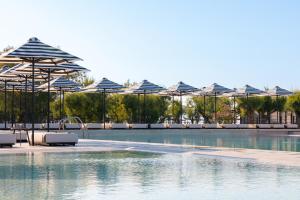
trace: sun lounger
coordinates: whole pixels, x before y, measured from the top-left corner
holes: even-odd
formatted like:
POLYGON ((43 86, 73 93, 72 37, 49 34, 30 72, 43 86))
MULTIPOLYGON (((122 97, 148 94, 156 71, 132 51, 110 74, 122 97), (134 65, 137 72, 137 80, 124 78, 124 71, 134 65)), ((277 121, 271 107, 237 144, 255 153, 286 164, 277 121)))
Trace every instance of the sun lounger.
POLYGON ((128 129, 129 127, 130 126, 126 123, 127 124, 123 123, 112 123, 111 126, 112 129, 128 129))
POLYGON ((229 129, 234 129, 238 128, 238 125, 236 124, 224 124, 220 125, 222 128, 229 129))
MULTIPOLYGON (((58 130, 60 127, 59 123, 49 123, 49 129, 54 130, 58 130)), ((47 129, 47 123, 45 124, 43 124, 43 129, 47 129)))
POLYGON ((164 124, 150 124, 150 128, 155 129, 165 129, 166 127, 166 125, 164 124))
POLYGON ((296 124, 285 124, 285 127, 289 129, 297 129, 298 127, 298 125, 296 124))
POLYGON ((168 124, 168 128, 173 129, 181 129, 186 128, 186 125, 182 124, 168 124))
POLYGON ((237 124, 237 128, 242 129, 255 129, 256 128, 256 124, 237 124))
POLYGON ((99 123, 86 123, 85 126, 87 129, 100 129, 101 128, 101 124, 99 123))
POLYGON ((199 129, 203 128, 202 124, 188 124, 188 126, 187 127, 191 129, 199 129))
POLYGON ((218 124, 203 124, 203 127, 207 129, 214 129, 219 128, 218 124))
MULTIPOLYGON (((37 123, 38 124, 34 124, 35 129, 43 129, 43 124, 37 123)), ((26 126, 27 129, 31 129, 32 128, 32 124, 31 123, 27 123, 26 126)))
MULTIPOLYGON (((74 145, 78 143, 78 135, 76 134, 64 132, 54 133, 56 132, 35 132, 34 139, 35 137, 35 144, 38 145, 74 145)), ((32 142, 31 136, 30 138, 30 142, 32 142)))
POLYGON ((262 129, 268 129, 272 128, 272 124, 257 124, 257 128, 262 129))
MULTIPOLYGON (((5 123, 0 123, 0 129, 5 129, 5 123)), ((11 124, 9 123, 7 123, 6 127, 7 129, 11 128, 11 124)))
POLYGON ((148 124, 130 124, 130 128, 135 129, 147 129, 148 128, 148 124))
POLYGON ((9 146, 12 147, 15 143, 16 145, 16 135, 13 134, 9 132, 0 132, 0 145, 1 147, 5 146, 9 146))
POLYGON ((81 129, 81 126, 83 126, 79 123, 65 123, 65 128, 68 129, 73 129, 73 130, 77 129, 81 129))
POLYGON ((285 125, 283 124, 272 124, 272 127, 275 129, 281 129, 285 128, 285 125))

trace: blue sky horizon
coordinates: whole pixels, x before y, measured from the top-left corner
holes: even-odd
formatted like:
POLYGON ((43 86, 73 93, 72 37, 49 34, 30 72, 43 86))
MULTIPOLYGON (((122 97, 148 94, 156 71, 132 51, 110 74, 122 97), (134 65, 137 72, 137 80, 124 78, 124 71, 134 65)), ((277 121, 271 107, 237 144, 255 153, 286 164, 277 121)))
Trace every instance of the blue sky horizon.
POLYGON ((1 0, 2 21, 0 35, 0 50, 9 45, 16 47, 23 44, 31 37, 38 37, 42 41, 53 46, 58 46, 66 51, 84 59, 80 64, 90 69, 89 75, 98 80, 104 76, 121 84, 128 80, 138 82, 144 79, 165 86, 175 85, 178 81, 183 81, 196 87, 201 87, 209 85, 215 82, 231 88, 249 84, 262 89, 266 87, 272 88, 277 85, 291 90, 300 89, 299 75, 300 71, 300 60, 298 55, 300 46, 300 28, 298 24, 300 17, 300 2, 291 0, 287 1, 270 0, 262 1, 257 0, 249 1, 230 0, 226 1, 216 0, 212 1, 190 0, 185 1, 173 0, 154 0, 150 1, 128 0, 124 1, 118 0, 91 0, 87 1, 81 0, 74 1, 68 0, 47 0, 43 1, 33 0, 20 1, 14 0, 7 1, 1 0))

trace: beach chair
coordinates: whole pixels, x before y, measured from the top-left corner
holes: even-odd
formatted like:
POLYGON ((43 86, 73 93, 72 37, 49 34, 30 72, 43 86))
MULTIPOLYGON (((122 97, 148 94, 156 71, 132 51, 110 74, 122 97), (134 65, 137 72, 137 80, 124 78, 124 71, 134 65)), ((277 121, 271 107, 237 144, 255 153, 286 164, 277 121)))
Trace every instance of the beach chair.
POLYGON ((188 124, 187 127, 191 129, 199 129, 203 128, 202 124, 188 124))
POLYGON ((238 127, 238 125, 236 124, 221 124, 220 126, 225 129, 237 129, 238 127))
MULTIPOLYGON (((74 145, 78 143, 78 135, 73 133, 61 132, 55 133, 57 132, 49 132, 37 131, 39 132, 35 132, 34 139, 35 137, 35 144, 38 145, 47 145, 51 146, 56 145, 71 145, 76 146, 74 145)), ((32 143, 32 139, 33 138, 29 137, 30 141, 30 143, 32 143)))
POLYGON ((186 128, 186 125, 184 124, 168 124, 168 128, 173 129, 181 129, 186 128))
POLYGON ((285 124, 285 128, 292 129, 297 129, 298 127, 298 125, 296 124, 285 124))
POLYGON ((150 124, 150 128, 153 129, 165 129, 166 127, 166 125, 164 124, 150 124))
POLYGON ((111 125, 111 129, 128 129, 129 127, 130 126, 126 123, 112 123, 111 125))
POLYGON ((285 125, 283 124, 272 124, 272 128, 277 129, 281 129, 285 128, 285 125))
POLYGON ((260 129, 271 129, 272 128, 272 124, 257 124, 256 127, 260 129))
POLYGON ((101 124, 99 123, 86 123, 85 126, 87 129, 101 129, 101 124))
POLYGON ((130 128, 135 129, 147 129, 149 127, 148 124, 130 124, 130 126, 129 124, 130 128))
POLYGON ((12 147, 15 143, 16 145, 16 135, 11 133, 12 132, 4 131, 5 132, 1 131, 0 134, 0 147, 4 147, 7 146, 12 147))
POLYGON ((219 128, 219 125, 217 124, 203 124, 203 128, 208 129, 215 129, 219 128))

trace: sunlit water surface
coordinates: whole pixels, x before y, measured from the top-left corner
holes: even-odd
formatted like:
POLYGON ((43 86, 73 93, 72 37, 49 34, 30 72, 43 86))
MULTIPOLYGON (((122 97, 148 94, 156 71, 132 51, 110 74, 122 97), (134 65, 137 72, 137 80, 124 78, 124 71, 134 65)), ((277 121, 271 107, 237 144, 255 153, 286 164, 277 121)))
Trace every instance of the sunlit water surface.
MULTIPOLYGON (((145 130, 90 130, 85 132, 84 138, 106 140, 132 141, 139 142, 143 142, 181 144, 191 145, 208 146, 229 147, 238 148, 261 149, 270 150, 293 151, 300 152, 300 137, 295 135, 280 134, 280 133, 273 134, 269 132, 265 134, 255 133, 245 130, 236 130, 232 131, 228 130, 194 130, 190 129, 178 130, 151 130, 147 129, 145 130)), ((83 139, 83 135, 82 131, 76 131, 83 139)))
POLYGON ((199 156, 191 154, 166 154, 162 155, 146 153, 124 152, 109 152, 105 153, 44 153, 5 155, 0 155, 0 199, 96 199, 119 200, 123 199, 134 200, 148 199, 154 200, 213 199, 299 199, 300 191, 300 168, 294 167, 258 164, 250 160, 216 158, 199 156))

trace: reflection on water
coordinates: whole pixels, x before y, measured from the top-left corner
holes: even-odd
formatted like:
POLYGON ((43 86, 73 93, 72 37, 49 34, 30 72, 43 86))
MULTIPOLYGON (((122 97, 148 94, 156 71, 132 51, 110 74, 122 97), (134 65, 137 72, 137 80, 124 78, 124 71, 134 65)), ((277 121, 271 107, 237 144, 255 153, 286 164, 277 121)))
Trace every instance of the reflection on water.
POLYGON ((109 153, 42 153, 15 155, 4 155, 0 157, 0 199, 125 199, 135 200, 146 199, 205 199, 260 199, 259 193, 265 199, 298 199, 300 191, 300 168, 264 165, 248 160, 224 159, 219 158, 205 157, 189 154, 172 155, 170 154, 162 155, 143 153, 115 152, 109 153))
MULTIPOLYGON (((230 130, 226 131, 200 130, 202 131, 196 130, 186 129, 188 130, 90 130, 85 133, 85 138, 93 139, 110 140, 129 141, 146 142, 161 143, 184 144, 194 145, 215 146, 224 147, 243 148, 258 149, 275 150, 292 151, 296 151, 300 152, 300 137, 284 135, 256 134, 248 131, 242 130, 238 131, 230 132, 230 130)), ((77 132, 82 139, 82 131, 77 132)))

